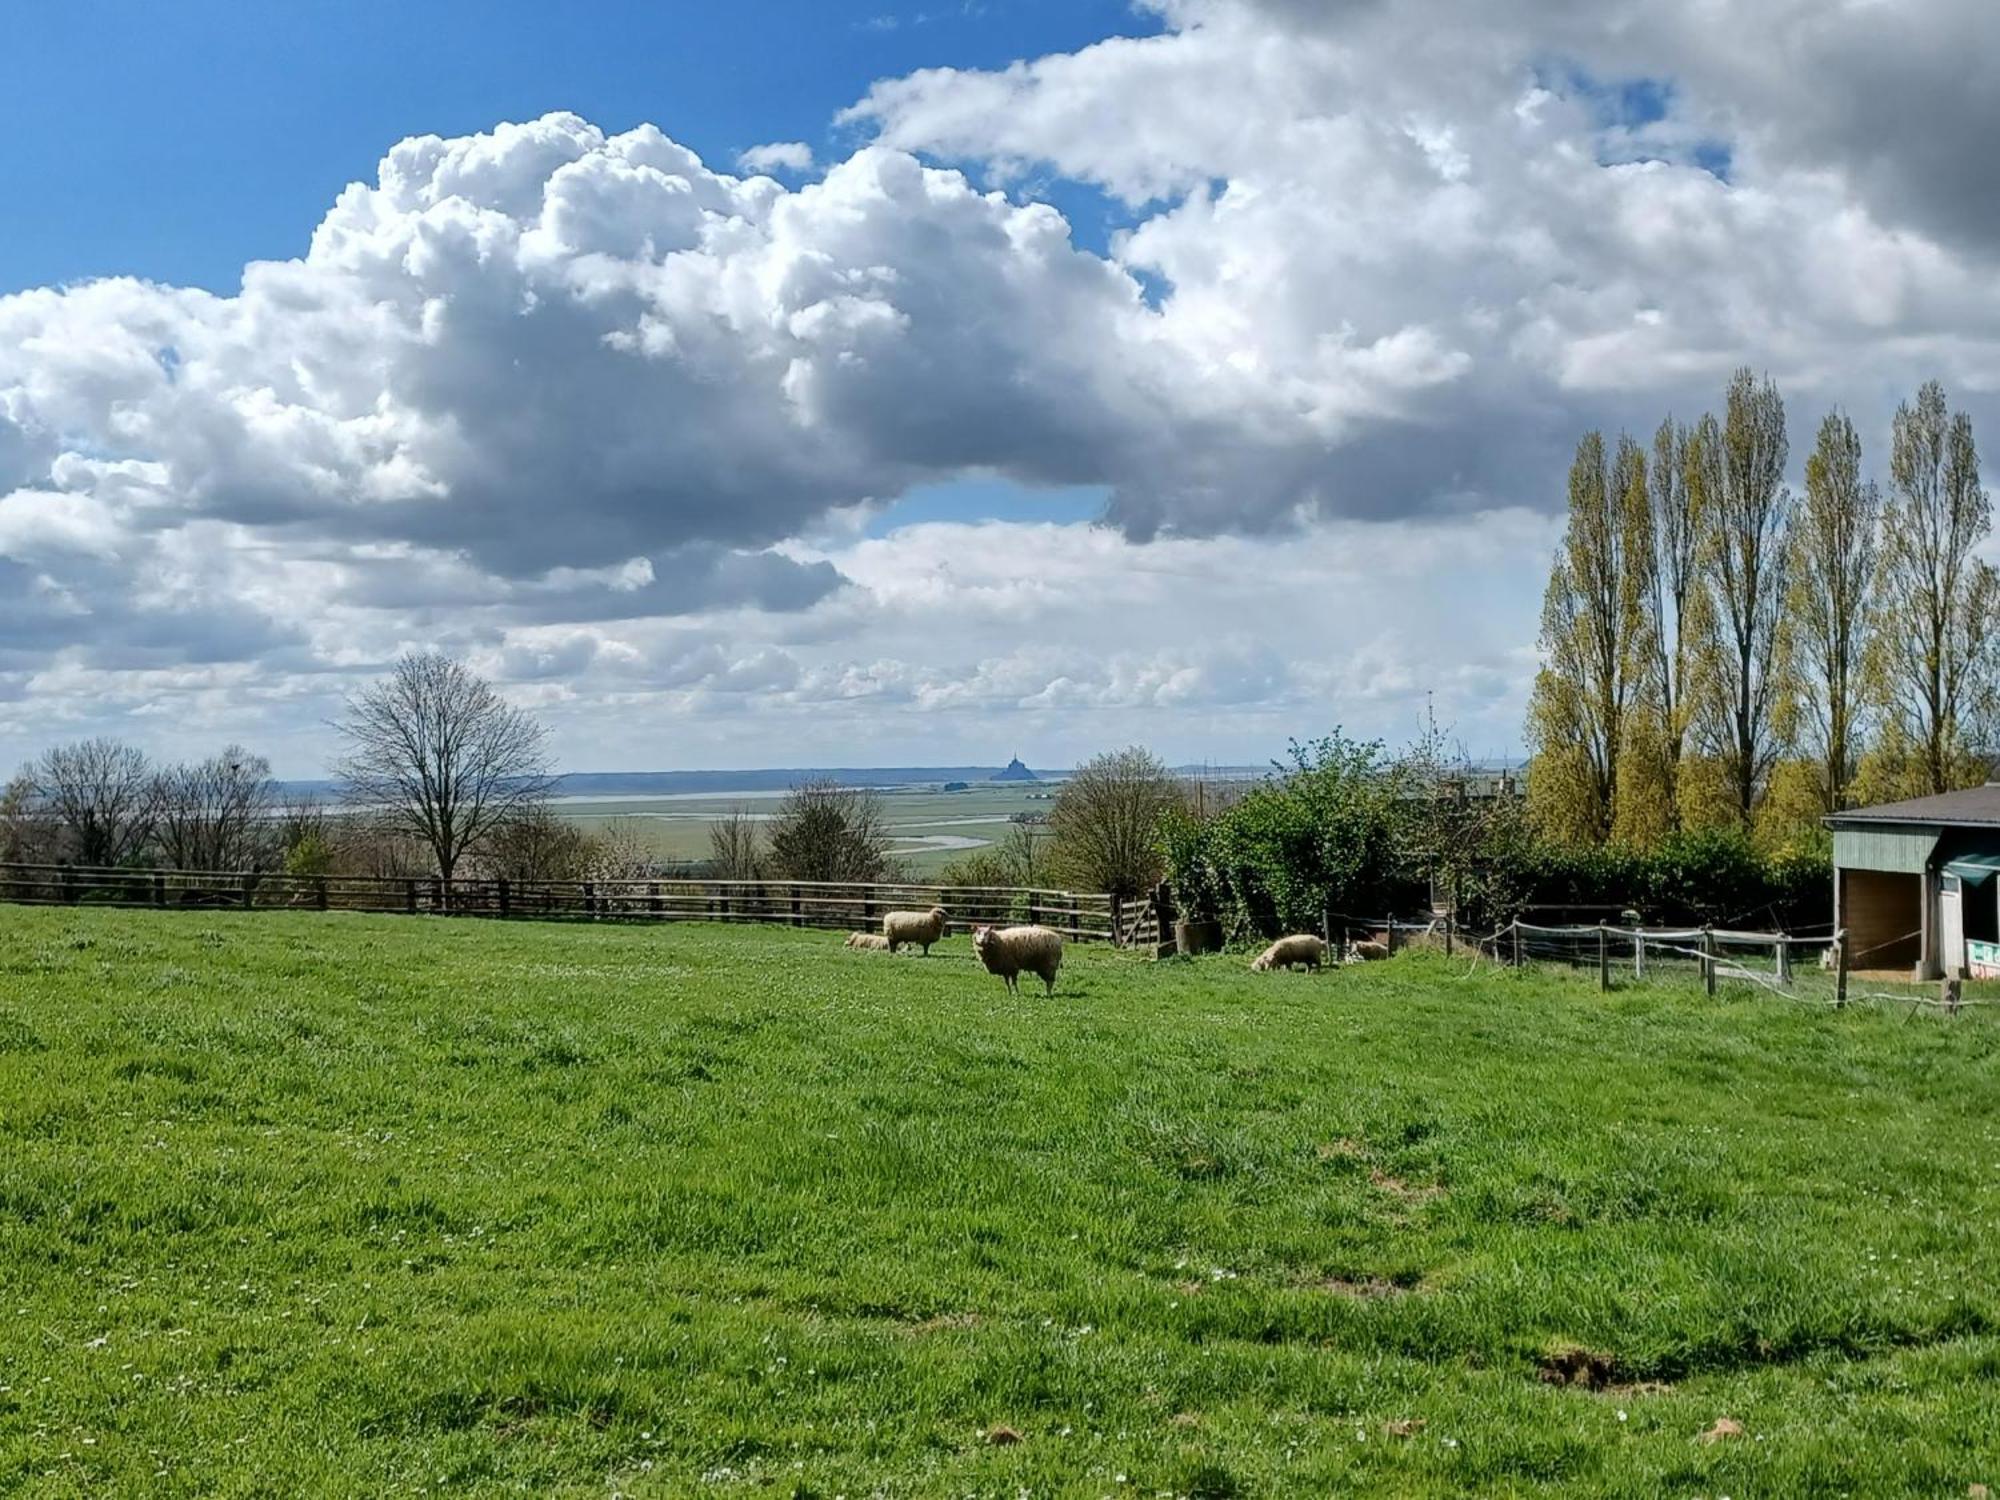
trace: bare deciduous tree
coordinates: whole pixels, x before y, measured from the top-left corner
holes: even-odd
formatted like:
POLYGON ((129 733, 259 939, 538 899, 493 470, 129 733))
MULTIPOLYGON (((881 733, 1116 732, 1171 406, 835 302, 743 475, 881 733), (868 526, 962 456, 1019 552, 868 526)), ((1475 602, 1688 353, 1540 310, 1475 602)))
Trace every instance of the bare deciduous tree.
POLYGON ((49 749, 23 770, 30 813, 46 818, 58 831, 60 849, 66 856, 85 866, 116 866, 140 855, 152 834, 155 816, 155 787, 151 767, 142 750, 113 740, 98 738, 49 749))
POLYGON ((387 678, 350 699, 337 728, 348 749, 334 769, 348 799, 373 808, 393 826, 424 842, 442 879, 450 882, 468 851, 509 820, 545 803, 553 784, 543 728, 532 715, 505 702, 492 686, 462 663, 437 653, 414 653, 401 659, 387 678))
POLYGON ((845 786, 829 778, 814 778, 794 786, 780 806, 770 828, 770 857, 775 873, 782 879, 851 882, 870 882, 882 879, 888 864, 889 839, 878 800, 866 789, 845 786))
POLYGON ((1132 897, 1153 887, 1164 869, 1156 837, 1162 815, 1183 802, 1182 784, 1151 751, 1137 746, 1100 755, 1085 763, 1060 789, 1051 816, 1053 867, 1072 888, 1132 897))
POLYGON ((738 807, 710 824, 709 833, 712 868, 719 879, 753 881, 762 878, 765 856, 762 823, 745 808, 738 807))
POLYGON ((496 828, 484 840, 479 851, 482 870, 493 877, 515 881, 580 881, 591 877, 595 845, 582 827, 543 806, 528 807, 496 828))
POLYGON ((278 794, 268 761, 233 744, 220 754, 198 762, 183 762, 160 771, 155 785, 156 813, 155 839, 162 859, 173 868, 209 871, 250 869, 275 847, 276 829, 272 820, 278 794))

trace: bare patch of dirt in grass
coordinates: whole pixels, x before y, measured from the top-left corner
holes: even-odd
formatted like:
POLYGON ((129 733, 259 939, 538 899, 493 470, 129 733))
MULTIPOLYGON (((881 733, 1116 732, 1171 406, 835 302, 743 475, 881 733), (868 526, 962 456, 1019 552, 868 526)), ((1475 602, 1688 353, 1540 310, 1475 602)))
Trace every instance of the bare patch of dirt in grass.
POLYGON ((1373 1187, 1407 1205, 1420 1206, 1435 1201, 1445 1195, 1445 1188, 1436 1184, 1412 1184, 1401 1178, 1377 1169, 1370 1169, 1369 1180, 1373 1187))
POLYGON ((1383 1433, 1388 1436, 1405 1438, 1414 1437, 1423 1431, 1427 1424, 1426 1419, 1415 1418, 1388 1421, 1383 1424, 1383 1433))
POLYGON ((947 1332, 968 1330, 979 1326, 982 1320, 978 1314, 969 1312, 942 1314, 904 1325, 901 1331, 908 1337, 919 1337, 947 1332))
POLYGON ((1554 1348, 1542 1358, 1538 1377, 1547 1384, 1581 1387, 1593 1391, 1603 1391, 1613 1385, 1620 1371, 1615 1356, 1576 1345, 1562 1345, 1554 1348))
POLYGON ((1315 1156, 1322 1161, 1345 1160, 1364 1160, 1369 1154, 1365 1144, 1351 1137, 1343 1137, 1330 1142, 1322 1143, 1315 1148, 1315 1156))
POLYGON ((1203 1420, 1200 1414, 1190 1411, 1183 1411, 1175 1414, 1170 1420, 1170 1425, 1177 1428, 1195 1428, 1201 1426, 1203 1420))
POLYGON ((1327 1277, 1307 1284, 1309 1288, 1337 1296, 1362 1301, 1390 1298, 1404 1295, 1417 1289, 1378 1277, 1359 1278, 1327 1277))

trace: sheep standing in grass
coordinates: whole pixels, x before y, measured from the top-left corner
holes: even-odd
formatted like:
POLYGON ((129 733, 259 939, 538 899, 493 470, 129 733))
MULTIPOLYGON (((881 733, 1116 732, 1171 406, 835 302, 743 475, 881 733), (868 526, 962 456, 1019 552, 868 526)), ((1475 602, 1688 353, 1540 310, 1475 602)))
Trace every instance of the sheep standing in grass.
POLYGON ((1313 934, 1294 934, 1279 938, 1252 962, 1251 969, 1258 971, 1281 969, 1288 970, 1297 965, 1316 971, 1325 960, 1328 951, 1326 942, 1313 934))
POLYGON ((852 932, 847 939, 845 945, 849 949, 878 951, 888 949, 889 941, 884 935, 862 932, 852 932))
POLYGON ((889 912, 883 918, 882 935, 890 952, 897 952, 902 945, 918 945, 927 955, 929 947, 945 935, 948 919, 946 910, 939 905, 924 913, 901 911, 889 912))
POLYGON ((1018 975, 1027 972, 1043 978, 1048 994, 1052 995, 1057 974, 1062 964, 1063 940, 1058 932, 1039 926, 1020 926, 998 929, 982 925, 972 934, 975 952, 987 970, 1003 978, 1011 992, 1018 993, 1018 975))

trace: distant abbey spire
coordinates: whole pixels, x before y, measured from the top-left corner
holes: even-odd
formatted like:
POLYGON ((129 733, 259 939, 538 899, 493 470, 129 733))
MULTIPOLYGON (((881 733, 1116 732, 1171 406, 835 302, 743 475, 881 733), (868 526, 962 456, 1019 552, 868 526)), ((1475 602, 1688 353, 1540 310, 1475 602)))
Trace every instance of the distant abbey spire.
POLYGON ((1018 758, 1011 758, 1008 766, 990 779, 996 782, 1011 782, 1036 781, 1040 779, 1018 758))

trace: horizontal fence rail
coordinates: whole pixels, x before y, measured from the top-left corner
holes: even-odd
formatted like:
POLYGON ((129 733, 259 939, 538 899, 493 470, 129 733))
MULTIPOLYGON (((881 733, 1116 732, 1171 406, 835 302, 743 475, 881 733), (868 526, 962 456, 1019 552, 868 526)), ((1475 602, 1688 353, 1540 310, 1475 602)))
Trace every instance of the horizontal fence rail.
POLYGON ((579 881, 442 880, 435 877, 302 876, 278 873, 116 869, 0 863, 0 902, 45 905, 93 905, 165 909, 314 910, 539 920, 750 922, 836 930, 879 931, 885 913, 945 907, 953 932, 984 924, 1038 924, 1075 941, 1127 942, 1134 926, 1117 898, 1108 895, 1028 888, 948 887, 912 882, 866 883, 716 880, 679 878, 579 881))

